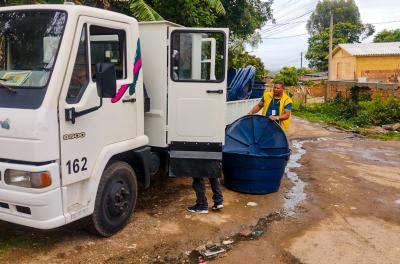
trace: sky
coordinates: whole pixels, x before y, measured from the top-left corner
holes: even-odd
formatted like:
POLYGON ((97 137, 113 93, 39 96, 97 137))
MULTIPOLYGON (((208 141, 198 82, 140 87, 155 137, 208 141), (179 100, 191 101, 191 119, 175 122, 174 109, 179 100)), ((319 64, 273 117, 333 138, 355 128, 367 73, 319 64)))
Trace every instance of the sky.
MULTIPOLYGON (((249 49, 251 53, 261 58, 267 69, 273 72, 279 71, 283 66, 291 66, 300 67, 301 63, 301 54, 303 51, 303 67, 307 67, 307 62, 304 57, 307 50, 309 36, 306 29, 306 23, 319 0, 274 0, 272 7, 273 11, 273 15, 276 20, 276 25, 269 22, 261 29, 261 34, 263 41, 256 49, 249 49)), ((400 28, 400 0, 355 0, 360 12, 362 23, 372 23, 375 27, 375 34, 385 29, 395 29, 400 28)), ((373 36, 362 41, 362 42, 373 42, 373 36)))

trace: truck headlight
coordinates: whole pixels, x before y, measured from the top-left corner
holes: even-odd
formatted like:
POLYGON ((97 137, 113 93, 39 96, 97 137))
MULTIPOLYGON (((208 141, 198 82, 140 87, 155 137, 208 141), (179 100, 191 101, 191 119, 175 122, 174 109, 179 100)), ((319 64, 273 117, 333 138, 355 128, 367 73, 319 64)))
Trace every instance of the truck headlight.
POLYGON ((9 169, 5 171, 4 179, 6 183, 6 184, 11 185, 28 188, 44 188, 50 186, 52 182, 50 173, 48 172, 31 172, 9 169))

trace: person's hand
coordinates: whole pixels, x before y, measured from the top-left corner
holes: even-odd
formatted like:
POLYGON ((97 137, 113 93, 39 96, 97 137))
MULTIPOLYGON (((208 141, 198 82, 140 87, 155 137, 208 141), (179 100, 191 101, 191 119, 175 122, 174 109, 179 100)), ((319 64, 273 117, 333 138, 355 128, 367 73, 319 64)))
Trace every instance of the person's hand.
POLYGON ((277 121, 278 119, 278 117, 273 115, 270 115, 269 118, 269 120, 273 121, 277 121))

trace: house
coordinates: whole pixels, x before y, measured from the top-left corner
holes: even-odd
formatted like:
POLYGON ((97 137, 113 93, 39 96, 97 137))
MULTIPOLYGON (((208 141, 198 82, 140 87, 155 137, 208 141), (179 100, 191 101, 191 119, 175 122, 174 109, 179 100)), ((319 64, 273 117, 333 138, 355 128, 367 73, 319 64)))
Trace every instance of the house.
POLYGON ((305 81, 317 81, 328 80, 328 72, 316 72, 314 73, 304 74, 300 76, 300 81, 304 82, 305 81))
POLYGON ((345 44, 340 44, 333 50, 331 66, 329 77, 329 81, 348 81, 369 82, 400 83, 400 42, 389 42, 387 43, 367 43, 345 44))

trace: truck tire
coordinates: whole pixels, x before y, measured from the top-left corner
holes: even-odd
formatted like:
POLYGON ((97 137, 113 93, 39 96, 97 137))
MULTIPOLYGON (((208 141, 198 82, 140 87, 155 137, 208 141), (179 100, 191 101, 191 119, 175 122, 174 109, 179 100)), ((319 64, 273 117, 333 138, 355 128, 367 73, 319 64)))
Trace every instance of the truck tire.
POLYGON ((107 166, 100 180, 98 191, 96 196, 94 212, 91 217, 89 226, 90 230, 101 236, 107 237, 111 236, 123 228, 128 222, 135 207, 137 198, 137 181, 135 173, 131 166, 125 162, 115 161, 107 166))

